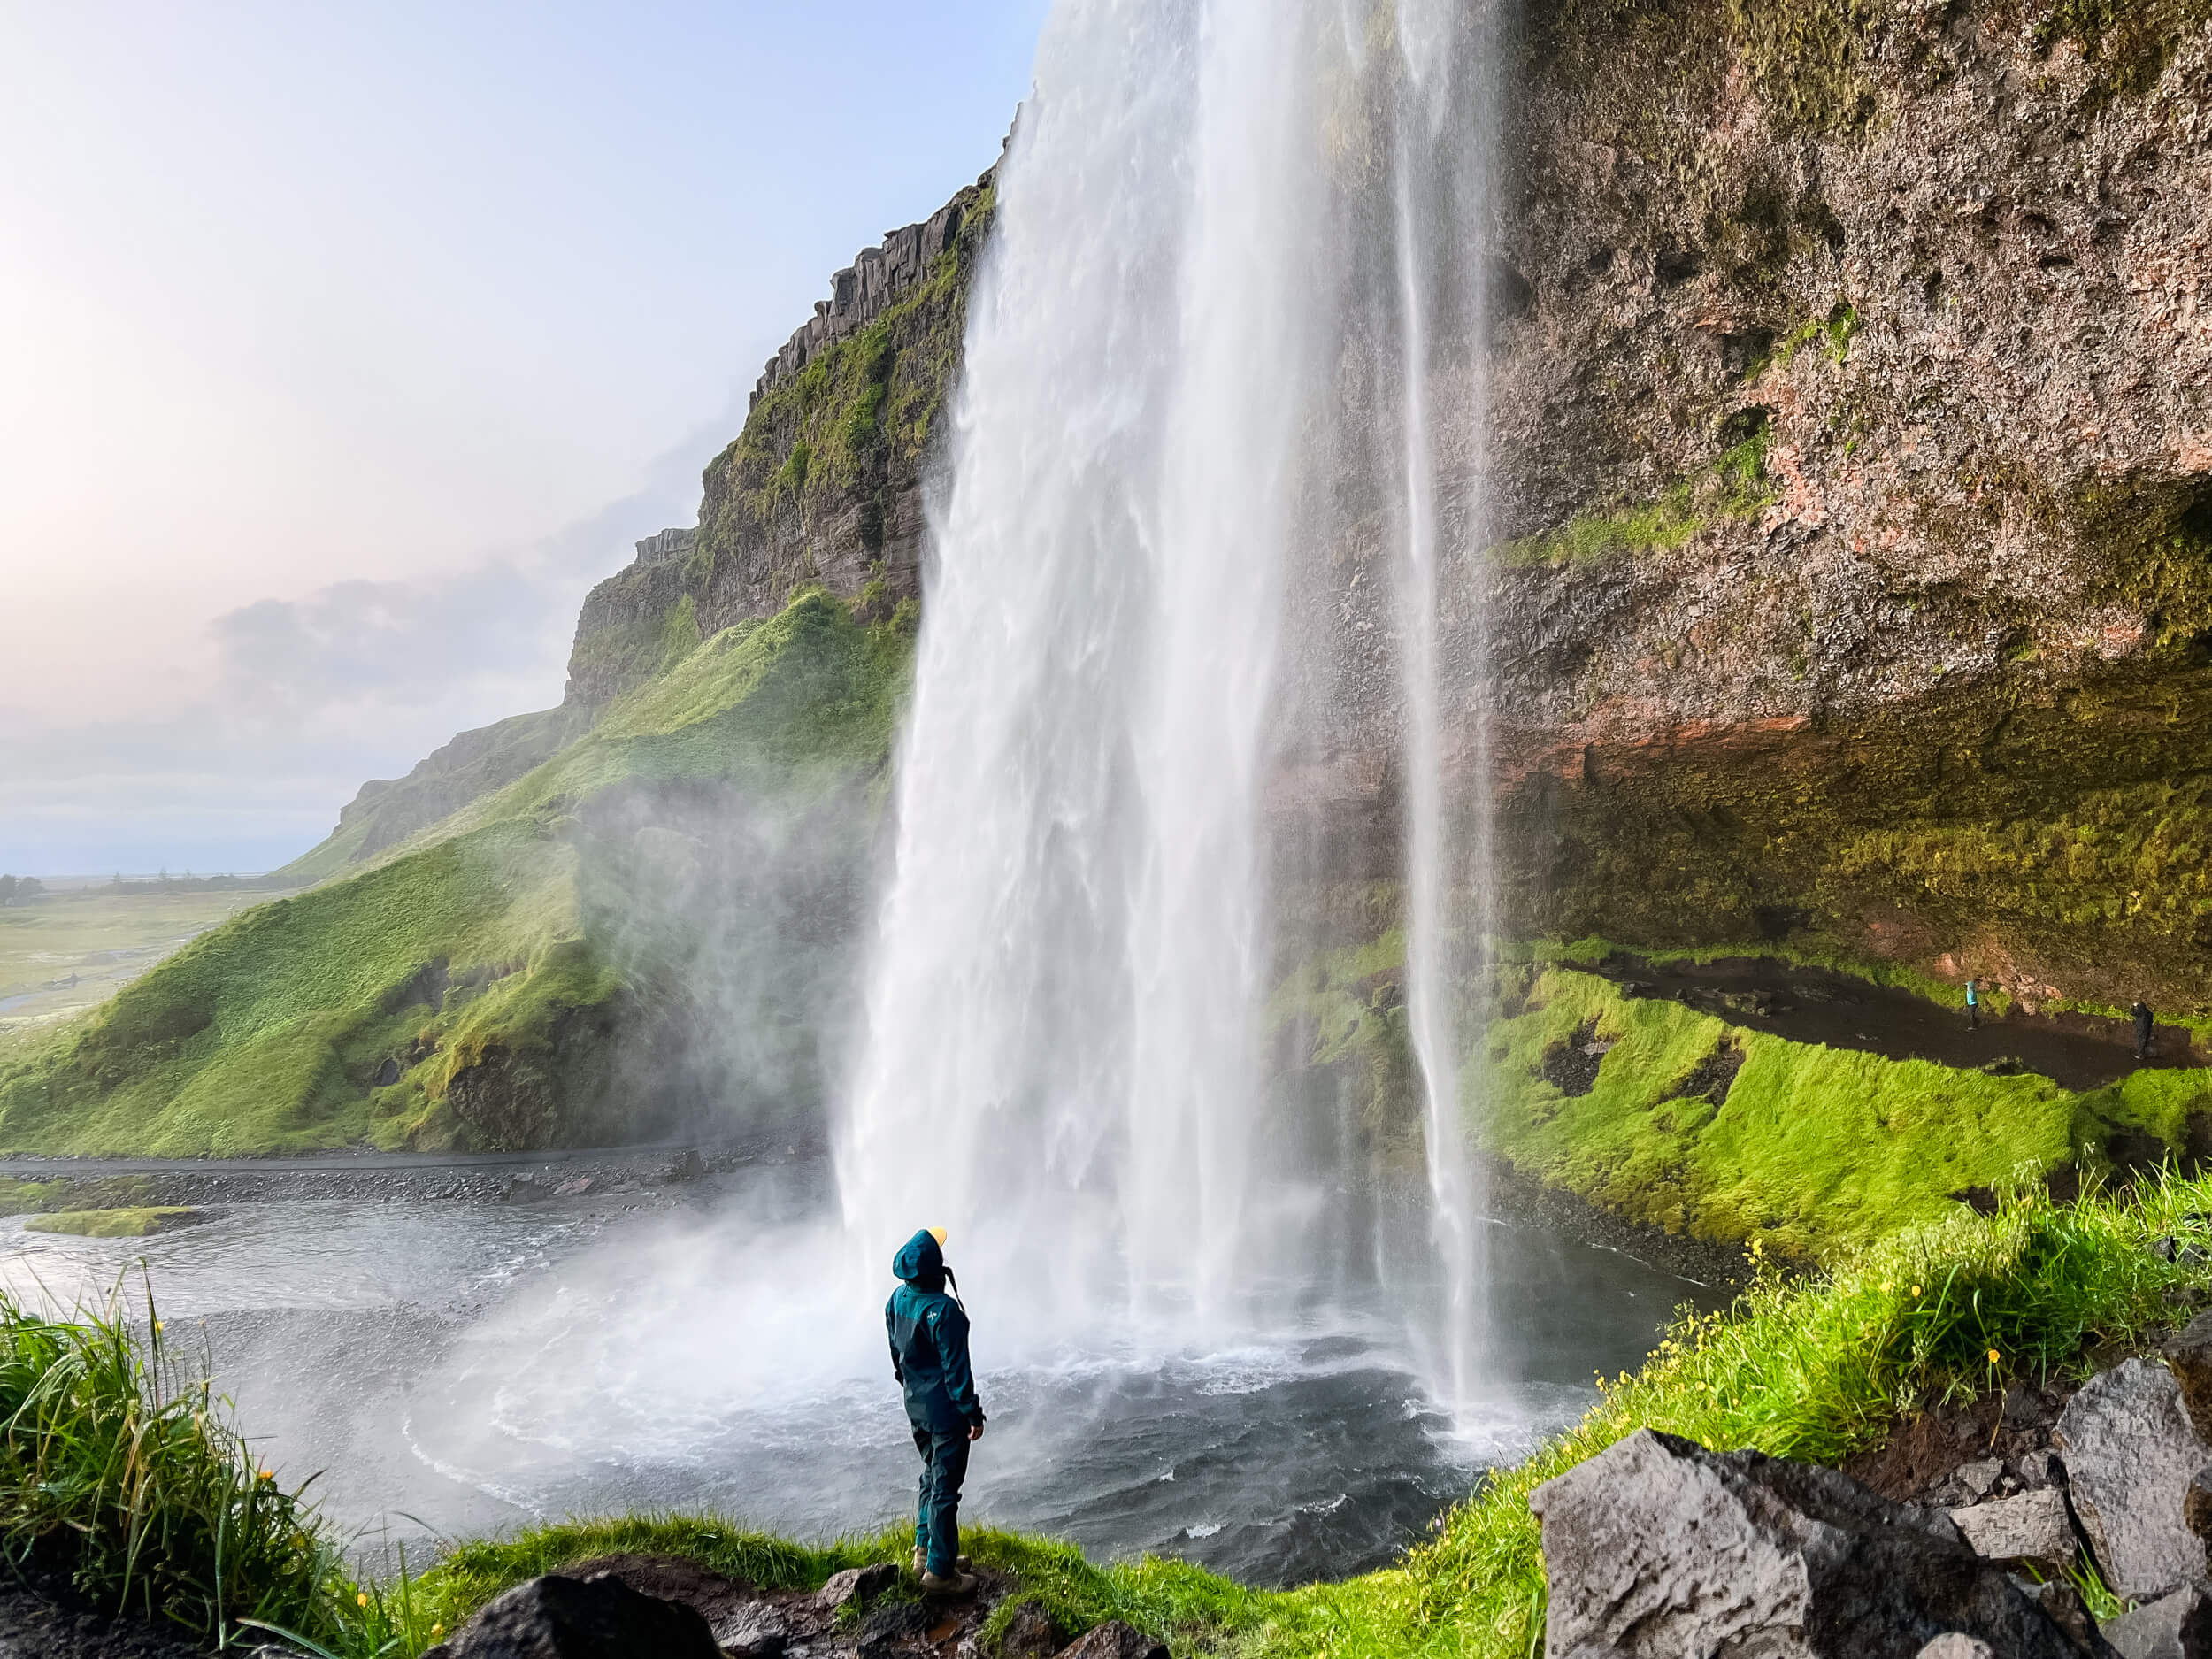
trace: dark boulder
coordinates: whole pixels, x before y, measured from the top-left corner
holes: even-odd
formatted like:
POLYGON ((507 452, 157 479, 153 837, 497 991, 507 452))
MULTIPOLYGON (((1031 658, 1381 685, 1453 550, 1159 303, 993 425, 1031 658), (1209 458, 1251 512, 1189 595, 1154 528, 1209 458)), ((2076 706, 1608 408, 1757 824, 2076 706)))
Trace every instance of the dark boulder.
POLYGON ((1718 1455, 1683 1438, 1644 1429, 1532 1493, 1529 1505, 1541 1521, 1550 1595, 1546 1652, 1553 1659, 1678 1659, 1680 1655, 1738 1652, 1835 1659, 1915 1659, 1927 1644, 1949 1632, 1981 1639, 2008 1659, 2076 1659, 2077 1647, 1996 1566, 1977 1556, 1946 1514, 1886 1501, 1839 1472, 1743 1451, 1718 1455))
POLYGON ((1095 1626, 1062 1650, 1057 1659, 1170 1659, 1166 1646, 1121 1621, 1114 1620, 1095 1626))
POLYGON ((2206 1542, 2191 1532, 2184 1518, 2184 1499, 2192 1479, 2212 1455, 2188 1419, 2176 1377, 2162 1364, 2133 1358, 2091 1379, 2068 1404, 2054 1433, 2065 1461, 2073 1507, 2106 1583, 2123 1598, 2141 1601, 2205 1575, 2206 1542))
POLYGON ((928 1632, 941 1622, 941 1611, 918 1601, 893 1601, 879 1605, 864 1616, 849 1652, 858 1659, 903 1659, 918 1649, 926 1650, 930 1646, 928 1632))
POLYGON ((722 1659, 705 1617, 695 1608, 641 1594, 609 1575, 584 1580, 552 1573, 520 1585, 493 1600, 443 1646, 430 1651, 441 1659, 722 1659))
POLYGON ((1036 1601, 1025 1599, 1015 1605, 1000 1631, 999 1659, 1052 1659, 1063 1645, 1049 1613, 1036 1601))
POLYGON ((727 1659, 777 1659, 789 1646, 789 1624, 781 1609, 768 1602, 755 1602, 743 1607, 710 1626, 715 1640, 727 1659))

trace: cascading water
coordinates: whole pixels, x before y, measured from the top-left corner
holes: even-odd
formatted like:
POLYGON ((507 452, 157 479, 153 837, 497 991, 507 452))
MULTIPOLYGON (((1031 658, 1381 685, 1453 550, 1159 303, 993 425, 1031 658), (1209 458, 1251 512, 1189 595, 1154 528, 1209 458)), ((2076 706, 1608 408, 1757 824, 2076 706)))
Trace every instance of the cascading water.
MULTIPOLYGON (((1461 326, 1473 339, 1486 332, 1486 305, 1469 253, 1474 227, 1466 222, 1486 206, 1486 89, 1466 84, 1466 61, 1454 62, 1454 0, 1409 0, 1398 13, 1404 86, 1394 106, 1396 174, 1394 203, 1400 306, 1403 549, 1399 580, 1399 660, 1403 703, 1405 928, 1409 1035, 1421 1078, 1431 1235, 1443 1277, 1431 1375, 1456 1412, 1478 1393, 1485 1363, 1486 1250, 1481 1175, 1465 1144, 1458 1053, 1465 1038, 1454 1014, 1469 963, 1451 948, 1455 925, 1483 947, 1491 934, 1489 713, 1479 696, 1461 699, 1460 791, 1447 788, 1444 616, 1456 596, 1463 616, 1455 641, 1460 683, 1482 686, 1487 660, 1486 612, 1480 588, 1463 580, 1448 588, 1447 554, 1455 540, 1462 566, 1479 544, 1479 503, 1463 503, 1455 526, 1447 522, 1438 485, 1437 428, 1430 410, 1435 295, 1456 288, 1463 307, 1461 326), (1427 185, 1428 211, 1417 208, 1417 185, 1427 185), (1474 93, 1460 106, 1454 91, 1474 93)), ((1480 373, 1460 378, 1461 419, 1468 431, 1481 432, 1480 373)))
MULTIPOLYGON (((1459 1124, 1455 934, 1478 937, 1485 828, 1448 786, 1448 762, 1482 758, 1444 692, 1469 684, 1471 598, 1446 593, 1471 531, 1468 243, 1479 193, 1463 8, 1432 0, 1391 11, 1328 0, 1064 0, 1045 30, 1035 86, 1000 174, 997 227, 972 296, 949 495, 937 520, 911 712, 898 764, 895 857, 866 999, 867 1035, 836 1144, 846 1225, 872 1263, 884 1240, 925 1221, 956 1229, 964 1262, 987 1263, 997 1306, 1033 1332, 1116 1325, 1146 1341, 1220 1337, 1309 1310, 1333 1276, 1317 1240, 1362 1236, 1329 1220, 1355 1183, 1267 1097, 1266 1003, 1276 971, 1271 778, 1316 718, 1285 689, 1317 665, 1285 659, 1287 611, 1340 583, 1346 496, 1395 525, 1394 684, 1379 718, 1400 733, 1408 1027, 1421 1079, 1431 1297, 1418 1344, 1437 1393, 1458 1404, 1481 1385, 1480 1202, 1459 1124), (1341 395, 1347 363, 1366 351, 1397 396, 1386 465, 1341 395), (1356 227, 1381 227, 1386 281, 1356 227)), ((1369 1276, 1390 1280, 1404 1264, 1368 1261, 1369 1276)))

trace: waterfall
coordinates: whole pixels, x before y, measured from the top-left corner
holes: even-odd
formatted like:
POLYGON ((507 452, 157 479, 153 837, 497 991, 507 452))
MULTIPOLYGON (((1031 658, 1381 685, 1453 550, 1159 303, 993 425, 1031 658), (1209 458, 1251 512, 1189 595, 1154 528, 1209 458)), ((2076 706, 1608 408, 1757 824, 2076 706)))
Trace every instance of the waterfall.
MULTIPOLYGON (((1454 107, 1453 0, 1409 0, 1398 17, 1406 83, 1394 106, 1395 255, 1399 276, 1404 526, 1398 588, 1403 725, 1406 983, 1409 1035, 1420 1076, 1431 1240, 1442 1276, 1430 1372, 1455 1411, 1478 1394, 1488 1335, 1483 1317, 1486 1248, 1481 1179, 1464 1136, 1459 1053, 1466 1036, 1454 1013, 1469 962, 1451 947, 1455 923, 1486 947, 1494 908, 1489 872, 1488 711, 1477 698, 1463 709, 1467 786, 1454 802, 1448 788, 1443 614, 1451 599, 1444 558, 1451 538, 1437 483, 1437 432, 1430 411, 1434 295, 1458 287, 1468 326, 1478 339, 1488 324, 1462 203, 1448 197, 1471 193, 1479 213, 1486 188, 1486 127, 1454 107), (1417 183, 1428 184, 1428 211, 1417 207, 1417 183)), ((1459 642, 1461 679, 1482 685, 1488 643, 1478 589, 1459 642)), ((1480 431, 1480 375, 1466 379, 1463 415, 1480 431)), ((1459 552, 1474 552, 1463 514, 1459 552)), ((1486 106, 1479 83, 1469 108, 1486 106)))
POLYGON ((1344 0, 1061 0, 1043 32, 1035 83, 999 174, 996 228, 971 296, 966 354, 895 789, 895 847, 865 995, 866 1035, 835 1135, 846 1227, 872 1261, 918 1225, 952 1228, 956 1262, 987 1265, 997 1308, 1033 1334, 1113 1328, 1147 1341, 1205 1340, 1277 1325, 1324 1298, 1350 1179, 1346 1123, 1301 1133, 1267 1091, 1283 834, 1270 789, 1294 752, 1378 719, 1397 734, 1409 1033, 1421 1080, 1427 1244, 1443 1311, 1421 1340, 1438 1394, 1463 1401, 1480 1381, 1479 1202, 1460 1122, 1455 938, 1479 938, 1486 830, 1449 780, 1486 747, 1446 695, 1478 680, 1479 595, 1460 595, 1478 518, 1470 499, 1472 220, 1463 65, 1471 32, 1444 0, 1377 8, 1344 0), (1396 597, 1382 625, 1395 692, 1378 692, 1310 622, 1367 603, 1379 586, 1396 597), (1344 388, 1363 363, 1397 394, 1385 465, 1344 388), (1342 553, 1370 519, 1400 526, 1379 584, 1346 578, 1342 553))

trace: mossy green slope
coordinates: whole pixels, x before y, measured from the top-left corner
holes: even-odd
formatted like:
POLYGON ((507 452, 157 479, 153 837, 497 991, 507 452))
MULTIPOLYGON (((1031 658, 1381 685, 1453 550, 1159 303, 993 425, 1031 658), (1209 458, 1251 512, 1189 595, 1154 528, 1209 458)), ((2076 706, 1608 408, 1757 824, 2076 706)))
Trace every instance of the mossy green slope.
POLYGON ((1737 1027, 1668 1001, 1629 998, 1598 976, 1553 968, 1537 977, 1527 1011, 1493 1026, 1482 1065, 1469 1071, 1470 1103, 1487 1145, 1530 1173, 1637 1219, 1709 1240, 1767 1239, 1770 1248, 1801 1259, 1868 1242, 1902 1225, 1937 1219, 1956 1208, 1947 1194, 2073 1160, 2080 1149, 2081 1097, 2039 1076, 2003 1076, 1802 1043, 1737 1027), (1571 1095, 1542 1077, 1546 1055, 1586 1032, 1607 1048, 1588 1094, 1571 1095), (1742 1056, 1721 1104, 1702 1094, 1699 1069, 1724 1049, 1742 1056))
POLYGON ((821 795, 881 772, 906 668, 910 616, 865 626, 841 602, 808 591, 776 617, 733 627, 700 646, 665 676, 617 701, 586 735, 522 779, 402 844, 356 875, 251 910, 192 943, 90 1018, 0 1068, 0 1145, 22 1150, 183 1154, 291 1150, 367 1141, 381 1145, 497 1144, 624 1138, 630 1127, 609 1088, 618 1033, 641 1018, 620 955, 581 895, 590 859, 607 852, 588 822, 595 806, 617 795, 649 818, 658 791, 821 795))
MULTIPOLYGON (((1759 1240, 1771 1254, 1824 1261, 1912 1225, 1940 1220, 1959 1208, 1951 1194, 2070 1165, 2091 1179, 2113 1174, 2115 1134, 2187 1156, 2212 1110, 2212 1072, 2191 1069, 2139 1071, 2107 1087, 2077 1093, 2034 1073, 2007 1075, 1810 1044, 1745 1028, 1666 1000, 1630 997, 1601 975, 1542 962, 1504 967, 1480 1048, 1463 1057, 1463 1111, 1477 1143, 1533 1179, 1642 1223, 1714 1242, 1759 1240), (1587 1093, 1571 1094, 1547 1075, 1553 1056, 1582 1047, 1602 1047, 1587 1093), (1733 1068, 1724 1092, 1714 1084, 1714 1062, 1733 1068)), ((1322 953, 1286 978, 1273 1003, 1278 1031, 1295 1036, 1294 1064, 1340 1077, 1376 1165, 1399 1179, 1417 1178, 1421 1155, 1402 992, 1403 935, 1393 929, 1363 944, 1322 953)))

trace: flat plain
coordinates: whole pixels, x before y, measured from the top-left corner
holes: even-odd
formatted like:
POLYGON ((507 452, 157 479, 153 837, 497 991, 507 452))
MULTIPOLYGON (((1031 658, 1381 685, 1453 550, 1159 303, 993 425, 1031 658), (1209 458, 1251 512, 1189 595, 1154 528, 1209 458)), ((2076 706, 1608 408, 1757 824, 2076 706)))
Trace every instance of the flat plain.
POLYGON ((150 885, 119 894, 108 886, 50 893, 30 902, 0 908, 0 1036, 55 1023, 96 1005, 196 936, 245 909, 282 895, 266 891, 161 891, 150 885))

